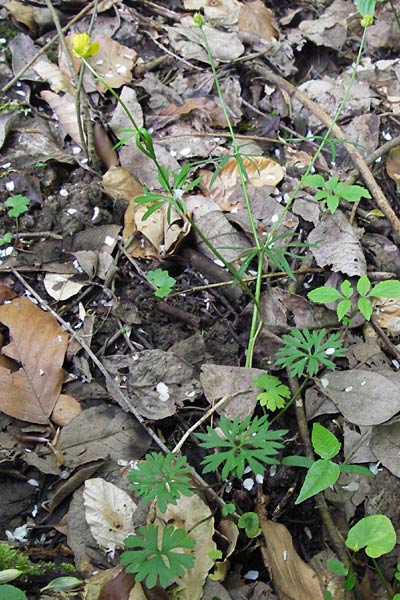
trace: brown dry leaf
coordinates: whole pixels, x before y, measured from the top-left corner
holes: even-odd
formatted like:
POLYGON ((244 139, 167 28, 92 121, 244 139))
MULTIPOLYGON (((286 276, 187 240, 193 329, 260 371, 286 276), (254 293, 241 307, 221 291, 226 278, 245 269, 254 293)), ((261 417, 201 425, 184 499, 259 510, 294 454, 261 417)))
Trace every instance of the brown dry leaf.
POLYGON ((59 95, 47 90, 43 90, 40 95, 49 105, 66 131, 77 145, 81 146, 81 141, 77 121, 75 102, 74 97, 68 94, 59 95))
POLYGON ((122 198, 129 201, 143 194, 143 188, 139 182, 132 176, 126 168, 120 167, 112 167, 103 175, 102 182, 105 191, 112 199, 122 198))
MULTIPOLYGON (((235 191, 239 180, 239 173, 237 163, 235 158, 230 158, 227 162, 220 170, 210 190, 208 189, 213 174, 205 170, 199 171, 202 176, 201 189, 205 193, 218 204, 221 209, 225 211, 230 211, 236 208, 244 208, 244 201, 242 204, 236 203, 232 205, 229 201, 230 198, 235 191)), ((283 168, 275 161, 269 158, 259 157, 242 157, 249 181, 254 187, 275 186, 283 179, 285 172, 283 168)))
POLYGON ((400 146, 397 146, 391 150, 388 157, 386 165, 386 169, 387 173, 392 180, 396 183, 397 189, 400 189, 400 146))
POLYGON ((295 551, 290 533, 284 525, 271 521, 265 517, 265 511, 263 507, 259 507, 260 525, 264 539, 265 546, 261 548, 265 564, 271 573, 271 577, 280 600, 323 600, 323 595, 318 578, 314 570, 305 563, 295 551))
POLYGON ((49 83, 52 91, 56 93, 63 92, 67 92, 72 95, 74 95, 74 88, 70 79, 62 72, 60 68, 45 57, 41 56, 32 66, 32 67, 42 80, 49 83))
POLYGON ((0 367, 0 407, 3 412, 19 419, 35 423, 48 423, 48 418, 54 408, 60 392, 64 374, 62 367, 67 346, 68 336, 60 327, 52 315, 43 311, 26 298, 18 298, 0 307, 0 321, 9 328, 10 342, 1 352, 21 365, 18 371, 12 373, 4 367, 0 367))
MULTIPOLYGON (((88 59, 93 68, 106 80, 107 84, 113 88, 119 88, 126 83, 129 83, 132 79, 132 71, 137 61, 138 57, 136 51, 115 41, 111 37, 99 34, 94 37, 99 44, 99 51, 92 57, 88 59)), ((106 91, 105 86, 97 81, 97 88, 101 91, 106 91)))
POLYGON ((182 105, 178 106, 176 104, 172 103, 165 107, 160 113, 161 116, 174 116, 187 115, 195 111, 200 112, 201 116, 204 116, 209 125, 222 128, 226 126, 226 120, 223 112, 221 108, 214 98, 209 96, 200 96, 198 97, 188 98, 182 105))
POLYGON ((72 419, 79 415, 82 411, 80 403, 74 398, 67 394, 60 394, 53 411, 51 417, 52 421, 57 425, 63 427, 72 421, 72 419))
POLYGON ((400 331, 400 297, 392 298, 385 299, 381 298, 377 299, 374 305, 375 310, 374 319, 377 324, 388 332, 391 336, 397 336, 400 331))
POLYGON ((237 0, 184 0, 184 6, 186 10, 198 10, 203 9, 205 17, 209 20, 217 23, 220 25, 232 25, 238 21, 239 10, 241 9, 241 3, 237 0))
POLYGON ((264 2, 260 0, 252 0, 254 1, 241 5, 238 23, 239 30, 254 33, 261 38, 269 41, 277 35, 278 31, 274 24, 273 14, 271 10, 265 6, 264 2))
POLYGON ((16 0, 10 0, 3 5, 17 21, 24 24, 30 31, 34 31, 36 27, 33 8, 22 3, 16 0))

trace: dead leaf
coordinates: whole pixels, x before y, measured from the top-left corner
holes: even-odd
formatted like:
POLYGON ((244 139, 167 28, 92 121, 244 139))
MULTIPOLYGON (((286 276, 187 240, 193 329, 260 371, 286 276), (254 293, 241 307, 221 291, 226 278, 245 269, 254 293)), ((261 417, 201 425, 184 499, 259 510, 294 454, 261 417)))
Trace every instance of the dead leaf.
POLYGON ((49 83, 52 91, 56 93, 63 92, 67 92, 72 95, 74 94, 74 88, 71 82, 60 69, 60 68, 45 57, 41 56, 32 66, 32 67, 42 80, 49 83))
POLYGON ((2 391, 0 397, 0 406, 2 411, 19 419, 35 423, 48 423, 48 418, 54 408, 60 392, 64 374, 62 367, 67 346, 68 336, 61 328, 54 317, 50 314, 45 312, 26 298, 18 298, 0 307, 0 321, 9 328, 10 343, 2 349, 2 354, 16 361, 21 367, 15 372, 11 372, 0 366, 0 386, 2 391))
MULTIPOLYGON (((188 60, 193 59, 198 60, 202 62, 209 63, 208 56, 204 48, 201 34, 198 28, 194 25, 192 17, 183 17, 179 25, 172 27, 167 27, 168 34, 171 45, 176 53, 188 60)), ((245 48, 236 32, 232 32, 221 31, 216 28, 205 25, 203 29, 208 41, 214 61, 229 62, 240 57, 243 53, 245 48)))
POLYGON ((395 146, 397 147, 391 149, 386 164, 386 169, 387 173, 392 180, 396 183, 397 189, 400 189, 400 146, 395 146))
POLYGON ((18 111, 10 111, 0 115, 0 149, 2 148, 7 136, 10 131, 12 131, 20 119, 20 115, 18 111))
POLYGON ((226 126, 226 120, 223 112, 216 99, 211 96, 197 96, 192 98, 188 98, 182 105, 178 106, 172 103, 163 108, 159 115, 164 116, 173 116, 188 115, 193 112, 199 112, 206 124, 210 126, 222 128, 226 126))
POLYGON ((200 600, 203 595, 203 589, 207 575, 214 563, 209 553, 216 550, 216 545, 213 540, 214 530, 214 520, 207 504, 196 494, 188 496, 180 496, 176 505, 169 504, 165 513, 157 517, 158 524, 164 527, 166 523, 171 523, 176 527, 184 529, 196 542, 193 551, 185 551, 193 553, 195 560, 193 568, 187 569, 184 576, 177 579, 178 586, 173 596, 174 600, 200 600))
POLYGON ((52 413, 51 416, 52 421, 57 425, 63 427, 72 421, 72 419, 82 412, 80 403, 71 396, 66 394, 60 394, 52 413))
POLYGON ((341 19, 335 16, 321 16, 316 20, 304 20, 299 25, 299 29, 306 38, 318 46, 323 46, 339 50, 343 47, 347 37, 347 24, 346 19, 341 19))
MULTIPOLYGON (((93 68, 104 78, 109 86, 113 88, 119 88, 132 80, 132 71, 138 59, 138 53, 133 49, 125 46, 114 40, 108 35, 98 34, 94 37, 99 44, 99 51, 93 56, 88 59, 93 68)), ((106 89, 104 85, 98 82, 96 84, 99 90, 104 92, 106 89)))
POLYGON ((203 8, 204 14, 207 19, 221 25, 227 26, 237 23, 239 12, 241 5, 238 0, 184 0, 184 6, 186 10, 194 10, 198 11, 203 8))
MULTIPOLYGON (((141 106, 137 99, 136 91, 132 88, 128 86, 124 86, 119 95, 121 100, 125 105, 139 128, 143 127, 144 123, 142 107, 141 106)), ((112 118, 109 124, 112 130, 117 137, 121 139, 127 135, 127 131, 120 131, 123 129, 132 128, 132 124, 121 104, 118 103, 114 110, 112 118)))
POLYGON ((238 23, 239 30, 254 33, 263 39, 270 41, 279 33, 274 23, 273 12, 260 0, 254 0, 252 1, 241 5, 238 23))
POLYGON ((101 478, 95 478, 86 480, 84 490, 84 500, 86 520, 90 527, 91 533, 101 548, 108 551, 124 547, 124 541, 127 536, 133 532, 133 516, 137 506, 126 492, 101 478))
POLYGON ((226 402, 216 411, 220 414, 223 414, 232 421, 237 417, 244 418, 252 415, 257 404, 257 394, 260 392, 253 386, 253 379, 266 372, 259 369, 220 365, 208 363, 202 365, 200 379, 207 400, 212 406, 224 397, 226 397, 226 402))
POLYGON ((4 6, 16 20, 26 26, 31 32, 36 29, 33 10, 32 6, 27 6, 21 2, 14 0, 10 0, 5 2, 4 6))
POLYGON ((371 437, 370 446, 372 451, 378 460, 397 477, 400 478, 400 422, 397 420, 392 423, 373 428, 371 437))
POLYGON ((81 142, 77 121, 75 102, 74 97, 67 93, 62 96, 48 90, 43 90, 40 94, 43 99, 47 102, 56 115, 58 119, 66 131, 77 145, 80 146, 81 142))
POLYGON ((397 336, 400 331, 400 297, 395 298, 389 298, 385 299, 381 298, 376 299, 374 306, 374 320, 377 324, 388 332, 392 336, 397 336))
POLYGON ((318 385, 322 393, 332 400, 346 419, 352 423, 365 426, 375 425, 387 421, 400 411, 400 390, 399 386, 400 374, 389 370, 380 372, 358 369, 324 374, 318 385))
POLYGON ((74 275, 51 273, 46 273, 43 283, 47 293, 58 302, 66 300, 72 297, 80 292, 87 282, 79 282, 73 280, 74 275))
POLYGON ((300 557, 294 549, 292 538, 288 530, 284 525, 272 521, 266 518, 264 507, 259 507, 258 513, 260 518, 260 525, 265 545, 261 549, 265 564, 269 570, 276 590, 281 600, 323 600, 323 595, 317 574, 300 557))
POLYGON ((200 392, 199 382, 193 378, 194 371, 192 366, 173 352, 167 352, 160 349, 146 350, 130 356, 120 355, 111 355, 103 359, 104 364, 113 377, 124 376, 129 396, 129 401, 141 415, 148 419, 159 420, 175 414, 177 407, 181 407, 186 402, 193 402, 198 396, 200 392))
POLYGON ((143 194, 143 188, 139 182, 132 176, 126 168, 120 167, 112 167, 103 175, 102 182, 105 191, 112 199, 122 198, 128 201, 133 200, 138 196, 143 194))
POLYGON ((312 245, 310 249, 319 267, 330 265, 333 271, 340 271, 350 276, 360 276, 366 274, 366 260, 358 237, 356 228, 350 224, 345 215, 339 209, 332 215, 327 215, 310 233, 307 240, 312 245))

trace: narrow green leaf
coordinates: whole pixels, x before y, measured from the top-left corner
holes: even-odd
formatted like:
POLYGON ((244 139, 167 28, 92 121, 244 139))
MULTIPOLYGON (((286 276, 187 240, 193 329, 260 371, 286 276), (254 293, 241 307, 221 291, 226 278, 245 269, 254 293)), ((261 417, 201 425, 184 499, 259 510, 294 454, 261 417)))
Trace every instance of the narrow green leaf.
POLYGON ((373 309, 372 304, 369 298, 368 298, 363 297, 358 299, 357 306, 358 308, 366 320, 369 321, 372 315, 373 309))
POLYGON ((340 472, 339 467, 337 464, 325 459, 321 459, 316 461, 311 467, 308 472, 298 497, 295 502, 296 505, 315 495, 334 484, 338 479, 340 472))
POLYGON ((341 445, 335 435, 326 428, 318 423, 314 423, 312 430, 311 440, 314 450, 320 457, 324 459, 328 459, 332 458, 337 455, 340 450, 341 445))
POLYGON ((366 296, 371 288, 371 284, 369 279, 367 275, 362 275, 359 279, 357 283, 357 290, 361 297, 362 296, 366 296))
POLYGON ((299 456, 293 455, 295 456, 290 456, 282 458, 282 462, 285 466, 300 467, 306 468, 308 469, 314 464, 314 460, 310 458, 303 456, 299 456))
POLYGON ((326 304, 339 300, 343 298, 342 294, 336 289, 332 287, 328 286, 323 286, 310 291, 306 296, 313 302, 317 303, 326 304))
POLYGON ((387 280, 378 283, 375 285, 373 287, 369 294, 369 295, 374 297, 389 298, 393 298, 400 297, 400 280, 387 280))
POLYGON ((346 465, 348 464, 343 464, 339 466, 341 472, 354 473, 360 474, 369 477, 374 477, 374 474, 369 468, 358 465, 352 465, 354 464, 346 465))
POLYGON ((352 305, 351 301, 349 299, 345 299, 339 303, 336 310, 338 319, 339 321, 343 321, 342 320, 346 314, 347 314, 351 311, 352 305))

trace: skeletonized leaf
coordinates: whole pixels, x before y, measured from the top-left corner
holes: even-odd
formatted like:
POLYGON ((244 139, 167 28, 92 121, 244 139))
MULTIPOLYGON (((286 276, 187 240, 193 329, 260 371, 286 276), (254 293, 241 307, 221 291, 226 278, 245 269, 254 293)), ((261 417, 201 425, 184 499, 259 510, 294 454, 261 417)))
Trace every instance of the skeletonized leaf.
POLYGON ((100 546, 106 549, 113 549, 116 547, 123 547, 124 540, 133 530, 132 519, 137 506, 126 492, 101 478, 95 478, 85 481, 84 497, 85 513, 86 519, 92 534, 100 546))

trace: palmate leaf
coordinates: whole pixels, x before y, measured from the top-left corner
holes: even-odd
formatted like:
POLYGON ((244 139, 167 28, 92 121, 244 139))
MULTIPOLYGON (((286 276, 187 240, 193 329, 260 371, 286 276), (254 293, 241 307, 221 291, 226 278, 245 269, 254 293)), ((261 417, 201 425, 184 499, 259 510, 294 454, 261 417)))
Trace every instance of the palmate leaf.
POLYGON ((273 458, 283 446, 281 441, 287 430, 269 431, 269 423, 266 416, 250 418, 246 416, 242 421, 238 416, 233 422, 221 414, 218 432, 209 426, 207 433, 199 433, 195 435, 201 440, 199 445, 205 448, 216 450, 216 452, 205 457, 202 462, 204 473, 215 471, 223 465, 221 475, 223 479, 233 476, 242 477, 246 466, 250 467, 255 474, 263 474, 266 464, 277 464, 277 460, 273 458))
POLYGON ((168 525, 162 529, 162 534, 160 535, 158 526, 153 524, 138 527, 139 535, 128 536, 125 541, 125 547, 134 549, 125 551, 121 554, 120 564, 126 567, 126 572, 135 574, 135 580, 139 582, 145 580, 147 587, 152 588, 158 583, 165 589, 174 579, 185 575, 185 569, 193 567, 195 558, 192 554, 182 553, 182 549, 193 549, 196 541, 189 536, 185 530, 168 525), (180 552, 173 552, 179 548, 180 552))
POLYGON ((154 452, 146 455, 145 460, 138 463, 137 468, 131 470, 128 476, 128 480, 134 485, 130 488, 141 496, 143 501, 147 502, 156 498, 160 512, 165 512, 167 508, 167 504, 176 504, 177 499, 182 495, 190 496, 192 492, 189 475, 190 471, 184 456, 178 457, 171 453, 166 455, 154 452))
POLYGON ((264 390, 264 391, 257 395, 257 400, 260 402, 261 406, 266 406, 269 410, 274 411, 278 408, 284 408, 287 399, 289 399, 291 395, 290 389, 285 385, 281 381, 278 377, 263 373, 258 377, 253 379, 253 385, 264 390))
POLYGON ((279 358, 274 362, 278 366, 282 366, 288 369, 291 376, 300 376, 305 373, 309 376, 316 375, 322 365, 331 370, 335 370, 335 365, 331 358, 336 358, 345 356, 345 350, 343 347, 343 342, 338 333, 328 335, 325 329, 310 332, 306 327, 301 330, 295 329, 291 329, 289 334, 282 335, 284 346, 279 349, 275 355, 279 358))

